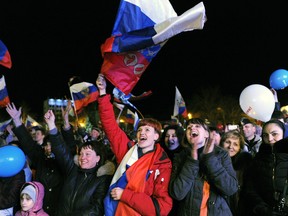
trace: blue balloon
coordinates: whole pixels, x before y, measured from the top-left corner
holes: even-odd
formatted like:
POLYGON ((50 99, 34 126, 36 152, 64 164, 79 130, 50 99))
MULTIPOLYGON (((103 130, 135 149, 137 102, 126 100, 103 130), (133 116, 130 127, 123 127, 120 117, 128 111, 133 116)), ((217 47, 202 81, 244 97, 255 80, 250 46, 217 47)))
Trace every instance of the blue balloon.
POLYGON ((0 177, 10 177, 15 175, 21 171, 24 167, 26 159, 24 152, 18 147, 10 145, 5 145, 7 146, 0 147, 0 177))
POLYGON ((270 86, 276 90, 283 89, 288 86, 288 71, 283 69, 279 69, 275 71, 270 75, 270 86))

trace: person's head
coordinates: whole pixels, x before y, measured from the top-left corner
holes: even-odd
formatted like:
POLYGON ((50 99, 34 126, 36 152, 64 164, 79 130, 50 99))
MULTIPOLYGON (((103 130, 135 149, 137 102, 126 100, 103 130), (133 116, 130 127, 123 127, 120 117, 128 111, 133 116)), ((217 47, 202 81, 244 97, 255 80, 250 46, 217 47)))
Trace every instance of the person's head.
POLYGON ((176 149, 180 146, 184 134, 184 130, 181 126, 177 125, 169 125, 164 128, 164 131, 162 135, 162 140, 167 148, 167 149, 172 151, 176 149))
POLYGON ((32 184, 25 184, 23 188, 20 193, 20 201, 21 209, 24 211, 28 211, 33 207, 35 203, 37 198, 36 189, 32 184))
POLYGON ((139 121, 137 128, 137 134, 136 134, 138 146, 142 149, 143 153, 145 153, 149 151, 154 149, 154 146, 156 142, 158 142, 161 136, 162 125, 161 124, 158 120, 151 118, 145 118, 139 121))
POLYGON ((79 166, 83 169, 90 169, 96 167, 97 165, 102 166, 105 160, 105 156, 103 150, 103 145, 98 141, 86 141, 88 142, 81 143, 79 147, 78 154, 78 162, 79 166))
POLYGON ((42 145, 43 149, 44 149, 45 153, 46 156, 50 156, 52 153, 51 146, 51 142, 49 138, 49 135, 47 135, 46 137, 45 135, 44 141, 42 145))
POLYGON ((46 132, 44 128, 40 127, 35 127, 35 140, 38 144, 42 145, 43 144, 46 132))
POLYGON ((242 128, 245 139, 250 140, 251 140, 255 137, 256 131, 256 126, 255 122, 254 122, 247 118, 242 118, 240 123, 241 123, 242 128))
POLYGON ((32 127, 28 128, 30 133, 33 140, 35 141, 35 137, 36 133, 35 127, 32 127))
POLYGON ((274 110, 272 114, 271 119, 277 119, 284 123, 285 121, 285 117, 283 112, 279 110, 274 110))
POLYGON ((221 138, 221 134, 217 127, 211 126, 209 126, 210 133, 210 137, 214 137, 215 141, 215 145, 219 145, 220 143, 221 138))
POLYGON ((90 133, 91 140, 98 140, 99 139, 101 134, 101 130, 99 128, 95 127, 93 127, 90 133))
POLYGON ((245 143, 244 138, 240 131, 236 129, 237 130, 231 130, 224 133, 221 138, 220 145, 222 147, 227 150, 230 156, 231 157, 235 156, 235 155, 243 150, 245 143))
POLYGON ((190 118, 186 123, 186 128, 185 135, 182 142, 183 146, 187 147, 193 145, 191 144, 195 144, 197 145, 198 149, 204 146, 206 142, 208 142, 210 136, 210 132, 207 124, 202 119, 198 118, 190 118))
POLYGON ((271 119, 263 124, 262 129, 262 138, 263 142, 272 146, 278 141, 284 138, 285 131, 285 127, 283 122, 277 119, 271 119))

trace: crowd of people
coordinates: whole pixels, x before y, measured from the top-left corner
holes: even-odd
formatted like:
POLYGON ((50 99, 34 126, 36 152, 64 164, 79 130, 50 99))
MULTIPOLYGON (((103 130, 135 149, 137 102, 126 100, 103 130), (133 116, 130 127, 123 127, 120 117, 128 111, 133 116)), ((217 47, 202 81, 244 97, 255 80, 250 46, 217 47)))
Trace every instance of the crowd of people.
POLYGON ((82 136, 69 121, 69 113, 72 108, 70 101, 62 111, 63 125, 57 126, 55 122, 55 115, 51 109, 44 114, 45 127, 27 128, 22 122, 22 109, 9 102, 6 109, 13 122, 7 127, 8 136, 0 141, 0 146, 15 145, 23 151, 26 157, 25 167, 14 176, 0 177, 0 216, 48 215, 53 216, 87 216, 93 215, 118 216, 127 215, 212 216, 249 216, 288 215, 288 201, 286 195, 288 188, 288 142, 285 118, 281 113, 276 91, 272 90, 277 106, 270 120, 261 125, 251 118, 240 118, 236 128, 227 127, 222 132, 200 118, 188 119, 183 126, 174 120, 165 125, 153 118, 144 118, 138 123, 133 139, 120 127, 115 117, 111 95, 106 92, 106 78, 100 74, 96 81, 99 93, 97 105, 102 128, 93 127, 89 135, 82 136))

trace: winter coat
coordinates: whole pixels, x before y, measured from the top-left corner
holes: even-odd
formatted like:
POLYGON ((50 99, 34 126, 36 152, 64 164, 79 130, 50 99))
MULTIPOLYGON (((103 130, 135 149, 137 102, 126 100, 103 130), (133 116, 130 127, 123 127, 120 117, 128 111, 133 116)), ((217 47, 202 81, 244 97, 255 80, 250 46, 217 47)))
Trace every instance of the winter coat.
MULTIPOLYGON (((248 212, 244 215, 259 215, 263 216, 271 214, 272 209, 278 204, 279 198, 283 191, 286 179, 288 178, 288 139, 284 139, 274 144, 274 147, 272 147, 268 144, 262 143, 259 151, 253 159, 251 164, 247 172, 247 179, 244 179, 245 183, 244 192, 245 206, 248 212)), ((288 215, 288 210, 286 214, 288 215)))
MULTIPOLYGON (((157 157, 153 164, 151 164, 150 173, 151 173, 145 183, 144 192, 136 193, 134 190, 124 189, 121 197, 120 202, 133 209, 141 215, 147 215, 151 216, 156 215, 168 215, 172 207, 172 199, 168 192, 168 188, 172 167, 171 161, 164 150, 160 146, 160 144, 155 144, 156 148, 159 148, 161 153, 157 157)), ((135 142, 129 139, 125 132, 120 128, 115 119, 115 115, 113 110, 113 106, 110 101, 111 97, 109 94, 98 98, 98 106, 99 114, 103 129, 110 143, 113 152, 114 152, 118 164, 120 163, 125 155, 131 147, 135 145, 135 142)))
POLYGON ((229 205, 232 212, 234 216, 243 215, 245 215, 245 205, 243 202, 245 201, 245 197, 243 197, 243 190, 244 182, 246 171, 249 167, 252 159, 252 155, 248 152, 242 151, 238 152, 235 156, 231 157, 233 165, 233 167, 236 172, 237 177, 238 181, 238 192, 233 195, 229 197, 228 198, 229 205))
POLYGON ((252 156, 253 158, 259 150, 260 146, 262 142, 262 138, 259 135, 255 134, 255 137, 251 140, 250 141, 246 140, 245 141, 244 147, 244 151, 249 152, 252 156))
POLYGON ((30 159, 35 170, 35 179, 32 180, 38 181, 42 183, 45 189, 45 193, 43 203, 43 208, 50 216, 54 216, 54 214, 59 198, 61 189, 63 185, 63 180, 64 178, 55 159, 56 158, 48 158, 45 154, 44 149, 39 145, 35 143, 26 127, 22 123, 19 127, 13 128, 13 131, 20 143, 20 147, 28 157, 30 159))
POLYGON ((33 185, 36 190, 36 200, 33 207, 30 210, 26 211, 20 210, 16 212, 15 216, 50 216, 43 210, 43 206, 44 192, 45 194, 43 185, 40 182, 34 181, 30 182, 27 182, 22 186, 21 191, 28 185, 33 185))
POLYGON ((0 177, 0 210, 7 209, 13 207, 14 207, 14 212, 15 212, 20 209, 20 200, 19 196, 20 194, 20 190, 22 186, 25 182, 25 174, 24 170, 21 170, 20 172, 13 176, 9 177, 0 177))
POLYGON ((104 215, 104 210, 103 201, 109 187, 112 177, 112 175, 107 175, 107 174, 100 176, 97 175, 98 165, 91 169, 82 169, 74 163, 74 157, 69 148, 65 143, 61 134, 57 133, 58 134, 50 134, 50 139, 52 148, 52 152, 55 154, 58 165, 62 171, 65 175, 65 180, 59 199, 59 206, 56 213, 56 216, 93 216, 91 215, 99 216, 104 215))
POLYGON ((191 156, 191 149, 186 147, 183 151, 176 155, 173 161, 173 168, 170 181, 169 192, 174 199, 181 201, 179 205, 179 211, 177 215, 185 216, 200 215, 200 208, 203 197, 203 192, 204 180, 208 181, 210 186, 209 197, 207 201, 208 216, 228 216, 233 215, 226 200, 228 196, 230 196, 236 193, 238 189, 238 183, 235 171, 232 165, 231 159, 227 151, 220 147, 215 146, 214 151, 208 154, 201 154, 203 147, 198 150, 199 160, 194 160, 191 156))

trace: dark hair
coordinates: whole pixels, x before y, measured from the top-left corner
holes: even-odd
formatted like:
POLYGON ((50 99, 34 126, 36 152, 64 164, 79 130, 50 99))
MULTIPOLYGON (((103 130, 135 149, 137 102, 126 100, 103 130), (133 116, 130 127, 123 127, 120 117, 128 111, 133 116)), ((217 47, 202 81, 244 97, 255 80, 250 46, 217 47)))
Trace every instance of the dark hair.
POLYGON ((94 141, 89 141, 81 143, 79 146, 78 154, 80 154, 81 149, 90 149, 95 151, 96 153, 96 155, 100 156, 100 161, 99 159, 98 165, 100 166, 104 165, 104 164, 106 160, 106 156, 103 143, 100 142, 96 140, 92 140, 94 141))
POLYGON ((262 132, 261 136, 263 141, 264 130, 267 125, 272 123, 276 124, 282 129, 283 133, 283 137, 284 139, 285 130, 285 126, 283 122, 277 119, 270 119, 269 121, 265 122, 262 126, 262 132))
POLYGON ((271 119, 283 119, 284 121, 285 117, 282 111, 278 110, 274 110, 272 114, 271 119))
POLYGON ((164 128, 164 132, 162 133, 161 142, 164 142, 165 138, 166 135, 168 130, 172 129, 175 130, 176 134, 177 137, 180 143, 181 143, 182 140, 184 135, 184 131, 183 127, 182 127, 179 125, 170 125, 164 128))
MULTIPOLYGON (((192 118, 188 120, 185 125, 185 129, 187 129, 187 126, 190 124, 198 124, 202 126, 209 134, 210 132, 209 128, 208 126, 203 119, 199 118, 192 118)), ((182 140, 182 144, 184 147, 188 147, 189 146, 188 143, 189 143, 187 139, 187 136, 185 135, 182 140)), ((207 141, 211 138, 209 137, 208 137, 207 141)))
POLYGON ((33 128, 35 129, 33 130, 37 131, 41 131, 43 135, 46 135, 46 130, 42 127, 37 126, 33 128))
POLYGON ((159 134, 159 138, 158 141, 161 137, 161 133, 162 135, 161 129, 162 131, 162 126, 160 122, 157 120, 153 118, 145 118, 141 120, 140 121, 138 124, 137 131, 139 127, 148 125, 149 126, 153 127, 158 134, 159 134))

